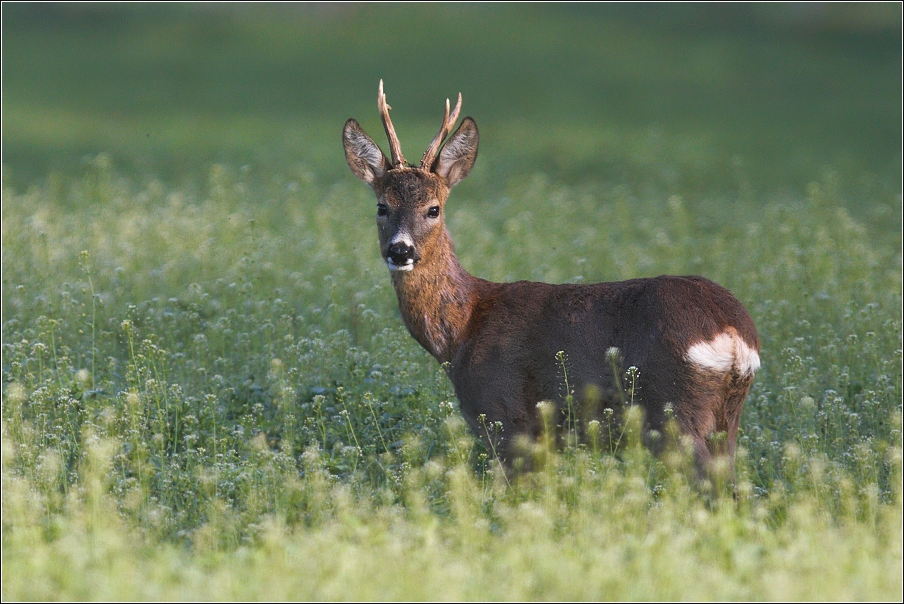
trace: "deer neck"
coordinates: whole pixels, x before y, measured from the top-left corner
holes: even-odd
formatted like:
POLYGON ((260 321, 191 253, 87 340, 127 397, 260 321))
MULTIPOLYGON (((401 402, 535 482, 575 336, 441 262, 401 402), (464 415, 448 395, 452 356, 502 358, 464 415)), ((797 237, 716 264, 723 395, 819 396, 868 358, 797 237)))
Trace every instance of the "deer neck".
POLYGON ((441 363, 451 361, 461 343, 476 302, 478 279, 467 273, 458 262, 451 239, 444 228, 435 248, 410 272, 395 271, 390 274, 398 297, 400 311, 405 324, 412 336, 441 363))

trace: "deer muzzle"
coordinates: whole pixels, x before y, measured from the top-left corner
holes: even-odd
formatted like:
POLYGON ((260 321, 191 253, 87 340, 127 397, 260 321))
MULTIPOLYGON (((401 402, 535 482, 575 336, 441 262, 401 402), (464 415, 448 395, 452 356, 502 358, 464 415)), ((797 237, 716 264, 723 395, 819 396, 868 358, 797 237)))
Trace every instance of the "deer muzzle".
POLYGON ((415 264, 419 259, 414 246, 411 242, 400 238, 393 241, 390 245, 386 254, 387 264, 391 271, 408 271, 412 270, 415 264))

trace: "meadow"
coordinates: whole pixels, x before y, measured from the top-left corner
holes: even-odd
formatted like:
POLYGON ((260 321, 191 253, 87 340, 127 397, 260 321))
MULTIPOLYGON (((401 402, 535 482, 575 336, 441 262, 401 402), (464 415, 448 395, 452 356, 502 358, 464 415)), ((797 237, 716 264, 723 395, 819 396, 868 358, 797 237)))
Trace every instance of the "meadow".
POLYGON ((2 346, 2 595, 4 600, 246 599, 421 600, 587 599, 900 600, 902 596, 902 271, 900 6, 868 7, 802 24, 775 7, 667 8, 503 6, 326 6, 278 8, 3 6, 2 346), (736 484, 706 498, 693 485, 689 453, 679 447, 655 458, 640 443, 637 412, 628 413, 618 448, 594 440, 557 447, 550 433, 535 444, 536 471, 507 476, 465 426, 446 375, 403 327, 374 229, 375 199, 345 166, 339 132, 352 116, 383 146, 375 96, 383 77, 402 145, 415 158, 437 129, 443 100, 459 91, 482 133, 475 171, 450 195, 446 220, 462 265, 472 274, 499 281, 596 282, 662 274, 701 274, 726 286, 745 304, 760 331, 762 363, 741 418, 736 484))

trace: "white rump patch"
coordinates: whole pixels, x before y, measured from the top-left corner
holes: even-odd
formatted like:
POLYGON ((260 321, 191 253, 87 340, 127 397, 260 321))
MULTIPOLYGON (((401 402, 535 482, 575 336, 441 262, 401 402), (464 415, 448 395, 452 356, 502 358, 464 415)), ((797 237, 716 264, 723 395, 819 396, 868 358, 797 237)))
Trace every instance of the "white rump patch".
POLYGON ((702 369, 723 373, 727 373, 733 370, 739 374, 752 376, 761 364, 758 353, 747 345, 733 328, 718 335, 711 340, 697 343, 690 347, 685 356, 686 360, 702 369))

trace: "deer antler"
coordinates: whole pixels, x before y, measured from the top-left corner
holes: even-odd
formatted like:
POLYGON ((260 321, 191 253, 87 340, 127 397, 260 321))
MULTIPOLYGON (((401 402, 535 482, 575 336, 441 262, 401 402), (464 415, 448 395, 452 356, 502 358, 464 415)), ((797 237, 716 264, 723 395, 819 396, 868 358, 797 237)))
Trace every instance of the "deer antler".
POLYGON ((386 102, 386 96, 383 91, 383 82, 381 78, 379 85, 378 98, 378 106, 382 119, 385 131, 390 143, 392 164, 394 168, 400 167, 406 162, 402 154, 400 144, 389 115, 390 106, 386 102))
POLYGON ((440 148, 444 140, 451 132, 457 120, 461 106, 462 100, 461 93, 459 93, 457 103, 450 116, 450 104, 449 99, 446 99, 445 112, 442 125, 436 136, 428 147, 423 156, 420 166, 426 169, 430 169, 440 148))

